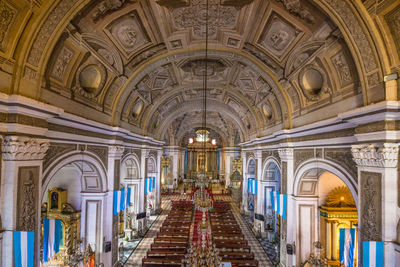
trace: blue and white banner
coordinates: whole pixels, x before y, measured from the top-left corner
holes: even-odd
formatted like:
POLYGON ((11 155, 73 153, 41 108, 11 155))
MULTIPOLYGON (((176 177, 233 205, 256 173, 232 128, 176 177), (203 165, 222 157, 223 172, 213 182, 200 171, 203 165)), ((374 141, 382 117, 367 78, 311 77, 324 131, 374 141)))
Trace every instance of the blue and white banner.
POLYGON ((17 267, 33 267, 34 261, 34 239, 35 233, 33 232, 27 232, 15 231, 13 232, 14 254, 14 266, 17 267))
POLYGON ((129 186, 127 189, 127 193, 126 204, 127 206, 131 206, 131 189, 129 186))
POLYGON ((150 178, 145 178, 145 195, 147 195, 147 193, 151 193, 155 187, 155 177, 148 177, 150 178))
POLYGON ((124 188, 120 189, 122 190, 114 191, 114 203, 113 207, 114 215, 116 216, 122 209, 122 212, 125 208, 125 190, 124 188))
POLYGON ((353 228, 346 228, 344 229, 340 229, 339 244, 339 260, 344 266, 345 267, 353 267, 354 265, 355 240, 355 229, 353 228))
POLYGON ((148 178, 145 178, 144 182, 145 184, 144 185, 145 195, 147 195, 148 191, 148 178))
POLYGON ((278 191, 276 191, 274 195, 275 205, 274 210, 275 208, 276 213, 279 214, 280 210, 280 192, 278 191))
POLYGON ((257 195, 257 180, 256 180, 253 178, 248 178, 248 192, 252 194, 257 195))
POLYGON ((383 242, 371 241, 363 241, 362 248, 362 260, 363 258, 362 266, 365 267, 383 267, 383 247, 384 243, 383 242))
POLYGON ((280 194, 279 197, 279 212, 277 212, 281 215, 282 219, 286 219, 287 209, 287 194, 280 194))
POLYGON ((121 195, 120 200, 120 210, 123 211, 125 210, 125 189, 124 187, 120 190, 121 194, 120 192, 121 195))
POLYGON ((50 259, 52 259, 59 251, 59 246, 61 238, 61 220, 59 219, 43 219, 43 261, 46 262, 50 259))
POLYGON ((276 195, 276 191, 271 190, 270 193, 270 199, 271 207, 273 210, 277 210, 275 208, 276 199, 275 201, 276 196, 274 195, 276 195))
POLYGON ((152 179, 152 190, 155 189, 155 182, 156 178, 154 176, 152 179))

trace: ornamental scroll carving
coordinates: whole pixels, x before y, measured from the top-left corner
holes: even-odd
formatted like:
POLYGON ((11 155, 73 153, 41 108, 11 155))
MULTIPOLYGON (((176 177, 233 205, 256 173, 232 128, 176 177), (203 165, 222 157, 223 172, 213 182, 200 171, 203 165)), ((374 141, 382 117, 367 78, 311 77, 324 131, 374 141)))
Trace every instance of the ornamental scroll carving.
POLYGON ((62 19, 65 15, 74 5, 79 0, 70 0, 66 1, 60 1, 55 8, 51 11, 49 15, 40 29, 38 34, 36 37, 28 56, 27 62, 34 66, 38 66, 40 60, 43 53, 43 51, 51 36, 61 21, 63 21, 62 19))
POLYGON ((353 145, 351 150, 352 152, 354 161, 360 166, 381 167, 397 167, 398 162, 399 144, 391 143, 385 143, 381 144, 371 144, 353 145))
POLYGON ((359 50, 360 55, 367 73, 372 71, 377 68, 377 63, 371 46, 369 41, 360 24, 349 4, 344 0, 324 0, 325 3, 333 8, 337 14, 341 14, 339 16, 343 18, 344 23, 345 23, 354 39, 354 41, 359 50))
POLYGON ((38 165, 33 167, 20 167, 18 173, 18 214, 17 219, 18 230, 25 231, 35 231, 37 223, 37 210, 38 192, 39 170, 38 165))
POLYGON ((361 225, 360 229, 362 237, 362 240, 380 241, 382 237, 382 187, 382 176, 380 173, 376 173, 361 171, 360 176, 361 174, 361 225))
POLYGON ((0 4, 0 44, 3 44, 9 31, 10 25, 12 25, 12 22, 16 15, 16 10, 13 9, 4 2, 6 1, 1 1, 0 4))
POLYGON ((45 139, 38 139, 25 137, 13 136, 6 136, 3 140, 2 148, 3 154, 3 160, 42 160, 44 157, 49 147, 49 142, 45 139))

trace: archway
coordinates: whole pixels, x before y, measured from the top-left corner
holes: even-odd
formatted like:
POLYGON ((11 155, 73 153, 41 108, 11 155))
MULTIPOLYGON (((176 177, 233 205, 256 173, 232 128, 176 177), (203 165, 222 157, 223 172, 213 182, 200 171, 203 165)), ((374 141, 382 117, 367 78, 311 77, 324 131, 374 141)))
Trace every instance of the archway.
MULTIPOLYGON (((296 173, 296 177, 294 187, 294 199, 293 210, 296 214, 296 230, 296 265, 301 265, 308 261, 311 256, 320 257, 327 260, 328 265, 340 265, 339 258, 340 229, 345 228, 352 228, 356 237, 358 221, 357 208, 357 192, 354 185, 355 181, 345 169, 334 163, 326 161, 310 161, 302 165, 296 173)), ((357 237, 354 244, 355 263, 357 260, 357 237)))
POLYGON ((278 226, 275 212, 272 206, 271 197, 271 192, 280 191, 281 185, 281 171, 279 165, 277 161, 271 158, 265 162, 263 174, 262 178, 263 196, 264 201, 263 202, 263 213, 265 221, 265 230, 268 234, 268 238, 270 242, 277 239, 277 235, 279 235, 278 230, 278 226))
MULTIPOLYGON (((251 222, 254 223, 255 210, 256 200, 256 196, 247 190, 247 206, 249 213, 251 222)), ((256 179, 256 162, 254 158, 249 158, 247 166, 247 179, 256 179)), ((249 180, 247 180, 247 182, 248 184, 249 180)))
MULTIPOLYGON (((119 237, 118 244, 121 244, 124 249, 123 257, 119 258, 120 262, 124 262, 136 247, 138 242, 137 238, 138 228, 138 224, 137 215, 139 211, 139 206, 140 196, 139 192, 140 188, 140 166, 138 156, 132 153, 125 156, 122 160, 120 182, 120 186, 125 188, 126 196, 127 198, 125 211, 121 211, 119 233, 119 237)), ((119 256, 123 256, 120 253, 119 256)))
POLYGON ((95 259, 96 263, 102 262, 101 257, 103 257, 103 240, 104 232, 103 227, 107 222, 105 219, 105 201, 104 186, 107 184, 103 167, 93 155, 89 154, 80 154, 72 153, 57 160, 44 171, 44 183, 42 189, 41 201, 42 205, 41 219, 57 219, 61 220, 60 245, 60 251, 57 259, 53 258, 54 264, 50 266, 57 266, 58 261, 65 255, 70 255, 73 250, 84 250, 90 245, 91 249, 95 252, 95 259))

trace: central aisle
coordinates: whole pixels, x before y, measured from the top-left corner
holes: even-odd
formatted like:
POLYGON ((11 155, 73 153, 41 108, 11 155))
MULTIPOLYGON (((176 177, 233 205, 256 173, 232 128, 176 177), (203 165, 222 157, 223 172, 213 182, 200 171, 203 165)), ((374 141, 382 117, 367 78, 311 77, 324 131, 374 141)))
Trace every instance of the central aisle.
MULTIPOLYGON (((126 266, 142 266, 142 261, 150 250, 155 238, 159 232, 171 209, 171 201, 186 200, 190 200, 190 195, 174 195, 162 196, 162 205, 163 211, 161 214, 153 224, 151 228, 138 246, 125 265, 126 266)), ((236 205, 233 205, 231 201, 231 197, 226 195, 214 195, 214 201, 223 201, 231 203, 232 211, 233 215, 237 222, 247 243, 250 248, 252 253, 254 253, 254 259, 258 261, 258 266, 263 267, 272 266, 268 258, 260 244, 240 214, 240 212, 236 205)), ((192 238, 192 230, 190 238, 192 238)))

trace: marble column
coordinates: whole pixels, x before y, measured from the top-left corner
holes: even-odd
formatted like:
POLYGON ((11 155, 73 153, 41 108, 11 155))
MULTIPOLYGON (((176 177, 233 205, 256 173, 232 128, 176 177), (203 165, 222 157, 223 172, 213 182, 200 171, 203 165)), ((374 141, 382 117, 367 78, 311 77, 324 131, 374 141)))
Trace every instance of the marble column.
POLYGON ((2 254, 7 256, 1 258, 1 266, 6 267, 13 266, 13 244, 12 231, 35 231, 35 258, 36 266, 39 266, 40 256, 40 231, 41 227, 40 218, 41 197, 42 185, 42 167, 43 159, 50 145, 48 139, 41 139, 19 136, 7 136, 3 138, 2 149, 2 164, 1 187, 1 217, 4 231, 2 242, 2 254))
POLYGON ((247 176, 247 156, 245 151, 243 151, 241 152, 242 162, 242 174, 243 178, 242 187, 242 200, 241 211, 245 213, 248 213, 247 200, 247 176))
POLYGON ((157 153, 157 167, 156 165, 157 170, 156 187, 156 211, 159 212, 161 211, 161 171, 162 173, 161 159, 163 151, 162 150, 158 150, 157 153))
POLYGON ((139 197, 139 213, 147 211, 146 210, 146 197, 144 193, 145 179, 147 176, 147 163, 149 155, 149 149, 141 149, 140 174, 140 182, 138 195, 139 197))
POLYGON ((332 242, 332 247, 331 256, 332 260, 338 260, 338 238, 337 229, 338 223, 337 221, 333 221, 331 225, 332 226, 331 230, 332 242))
POLYGON ((105 196, 106 202, 104 211, 104 237, 106 242, 111 240, 112 246, 111 253, 107 253, 104 255, 103 262, 105 266, 114 266, 118 260, 118 235, 119 215, 114 216, 113 211, 113 194, 114 190, 119 190, 120 184, 120 177, 121 159, 123 154, 124 146, 114 145, 108 147, 108 162, 107 177, 108 175, 107 184, 107 191, 105 196))
MULTIPOLYGON (((295 243, 297 230, 296 228, 297 222, 297 213, 295 205, 294 194, 293 190, 294 178, 294 152, 293 148, 284 148, 278 150, 279 155, 281 159, 281 193, 287 194, 287 218, 283 221, 281 218, 281 243, 280 241, 281 249, 281 264, 284 266, 292 266, 296 264, 294 261, 297 260, 293 257, 288 257, 286 253, 286 244, 291 244, 295 243)), ((296 249, 298 250, 300 246, 296 244, 296 249)), ((296 251, 296 255, 299 255, 299 251, 296 251)))
MULTIPOLYGON (((398 163, 399 143, 374 143, 372 144, 366 144, 352 145, 352 150, 353 158, 357 165, 358 173, 358 212, 360 235, 358 246, 358 259, 362 260, 362 241, 386 241, 384 249, 385 266, 395 266, 399 264, 396 260, 395 246, 397 223, 397 219, 399 215, 398 208, 400 202, 398 186, 399 181, 398 172, 398 163)), ((362 261, 359 265, 362 266, 362 261)))
POLYGON ((327 220, 325 220, 326 228, 326 242, 325 249, 326 253, 326 257, 329 261, 331 258, 331 241, 332 243, 331 236, 331 223, 327 220))
MULTIPOLYGON (((262 152, 261 150, 257 150, 254 154, 255 154, 256 162, 256 174, 255 178, 257 181, 257 194, 255 197, 255 210, 254 212, 258 214, 264 214, 263 209, 263 205, 266 200, 264 198, 265 194, 264 189, 261 182, 262 180, 263 173, 262 172, 262 152)), ((254 217, 254 226, 256 231, 261 230, 259 231, 264 232, 264 221, 258 220, 254 217)))

